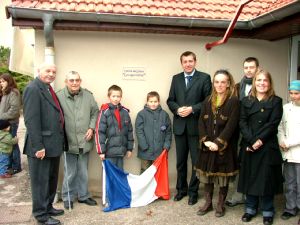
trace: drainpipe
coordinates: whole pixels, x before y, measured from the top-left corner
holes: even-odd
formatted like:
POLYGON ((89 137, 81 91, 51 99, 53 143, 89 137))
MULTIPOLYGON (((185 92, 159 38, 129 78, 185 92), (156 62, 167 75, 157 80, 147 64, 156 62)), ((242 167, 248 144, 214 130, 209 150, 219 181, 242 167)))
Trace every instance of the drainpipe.
POLYGON ((217 41, 211 43, 207 43, 205 46, 207 50, 211 50, 211 48, 222 44, 226 43, 229 38, 230 37, 232 32, 234 28, 238 18, 241 13, 244 6, 254 0, 242 0, 237 10, 234 18, 231 22, 223 38, 217 41))
MULTIPOLYGON (((55 56, 54 41, 53 28, 53 24, 55 19, 53 15, 54 14, 50 14, 44 13, 46 14, 43 14, 42 18, 44 25, 44 35, 46 42, 45 52, 44 61, 45 63, 54 64, 55 64, 55 56)), ((54 202, 57 202, 58 198, 58 195, 56 194, 54 202)), ((55 82, 52 82, 51 84, 54 89, 55 86, 55 82)))
POLYGON ((53 14, 44 14, 42 18, 44 25, 44 36, 46 41, 45 54, 44 62, 48 63, 55 64, 55 54, 54 45, 53 28, 54 18, 53 14))

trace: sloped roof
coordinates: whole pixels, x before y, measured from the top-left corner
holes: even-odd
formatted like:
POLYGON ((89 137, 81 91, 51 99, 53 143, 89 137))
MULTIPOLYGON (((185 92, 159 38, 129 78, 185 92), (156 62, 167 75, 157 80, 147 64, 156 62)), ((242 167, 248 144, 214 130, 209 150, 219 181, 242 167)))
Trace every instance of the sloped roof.
MULTIPOLYGON (((12 0, 11 7, 29 8, 45 10, 52 10, 74 12, 106 13, 133 15, 150 16, 171 17, 189 17, 201 19, 215 19, 228 20, 232 19, 241 0, 12 0)), ((253 19, 257 17, 281 8, 297 1, 298 0, 254 0, 245 6, 239 18, 240 21, 245 21, 253 19)))
MULTIPOLYGON (((223 36, 230 22, 234 17, 240 2, 246 2, 241 0, 12 0, 12 3, 6 7, 7 17, 12 17, 13 26, 28 27, 32 27, 36 29, 43 29, 44 24, 43 22, 45 15, 50 16, 54 18, 54 29, 106 31, 179 34, 190 35, 223 36)), ((232 36, 242 38, 252 38, 270 40, 275 40, 300 34, 300 0, 253 0, 244 7, 235 26, 232 36)))

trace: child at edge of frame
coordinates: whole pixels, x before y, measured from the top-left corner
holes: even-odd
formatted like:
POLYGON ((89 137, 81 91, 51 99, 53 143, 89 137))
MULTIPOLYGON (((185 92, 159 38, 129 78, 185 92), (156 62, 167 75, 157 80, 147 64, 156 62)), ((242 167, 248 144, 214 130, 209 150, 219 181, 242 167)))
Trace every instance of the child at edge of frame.
MULTIPOLYGON (((300 113, 300 80, 292 80, 289 87, 289 92, 290 102, 283 106, 283 115, 282 119, 278 128, 278 139, 282 154, 284 162, 283 167, 283 173, 285 181, 285 193, 284 193, 286 202, 284 210, 280 217, 284 220, 288 220, 292 217, 296 216, 300 207, 300 184, 299 180, 300 174, 300 119, 299 115, 300 113)), ((297 224, 300 225, 300 217, 297 224)))
POLYGON ((0 178, 10 178, 13 176, 7 172, 10 160, 10 155, 13 149, 13 145, 17 143, 18 142, 18 138, 16 137, 12 137, 12 136, 9 131, 10 129, 10 123, 6 120, 0 120, 0 178))

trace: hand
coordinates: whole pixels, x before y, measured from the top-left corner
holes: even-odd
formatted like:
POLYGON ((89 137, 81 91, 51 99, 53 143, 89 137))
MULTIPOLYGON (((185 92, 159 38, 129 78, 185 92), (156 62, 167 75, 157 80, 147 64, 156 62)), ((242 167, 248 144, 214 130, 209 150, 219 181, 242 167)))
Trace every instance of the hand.
POLYGON ((37 151, 35 154, 36 157, 42 160, 43 160, 43 159, 45 156, 45 149, 40 149, 42 150, 37 151))
POLYGON ((131 151, 127 151, 126 153, 126 157, 129 158, 131 157, 132 153, 131 151))
POLYGON ((99 156, 102 161, 105 160, 105 154, 100 154, 99 156))
POLYGON ((261 140, 259 139, 252 145, 252 149, 255 150, 259 149, 263 144, 261 140))
POLYGON ((91 128, 89 128, 86 133, 85 136, 85 140, 88 141, 92 139, 93 135, 93 129, 91 128))
POLYGON ((207 142, 204 142, 204 145, 209 148, 210 151, 218 151, 218 145, 213 142, 209 141, 205 141, 207 142))
POLYGON ((246 147, 246 152, 254 152, 254 150, 252 148, 248 147, 246 147))
POLYGON ((283 142, 282 142, 278 144, 280 145, 278 146, 280 146, 282 151, 288 151, 288 149, 287 145, 283 142))
POLYGON ((212 142, 210 141, 206 141, 205 140, 204 145, 209 148, 210 147, 212 142))
POLYGON ((191 106, 185 106, 178 108, 177 112, 179 116, 184 117, 186 117, 192 113, 192 111, 193 111, 191 106))
POLYGON ((218 151, 218 145, 212 142, 210 147, 209 148, 210 151, 218 151))

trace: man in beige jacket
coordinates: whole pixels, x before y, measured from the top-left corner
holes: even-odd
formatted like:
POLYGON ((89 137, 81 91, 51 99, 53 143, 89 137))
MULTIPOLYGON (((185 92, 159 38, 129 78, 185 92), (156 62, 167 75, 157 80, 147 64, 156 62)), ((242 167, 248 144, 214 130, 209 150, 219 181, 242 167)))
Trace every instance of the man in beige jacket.
POLYGON ((95 125, 98 113, 98 107, 92 93, 86 89, 81 88, 81 79, 79 73, 75 71, 72 71, 67 74, 65 81, 66 87, 63 89, 57 92, 57 95, 64 113, 65 119, 65 126, 69 149, 65 155, 64 176, 62 192, 62 198, 64 202, 64 206, 66 209, 73 208, 73 203, 76 197, 79 203, 84 203, 91 206, 97 205, 96 201, 90 197, 88 190, 88 168, 89 152, 93 149, 94 143, 94 139, 93 141, 95 125))

